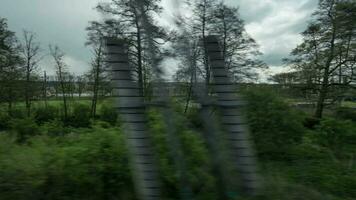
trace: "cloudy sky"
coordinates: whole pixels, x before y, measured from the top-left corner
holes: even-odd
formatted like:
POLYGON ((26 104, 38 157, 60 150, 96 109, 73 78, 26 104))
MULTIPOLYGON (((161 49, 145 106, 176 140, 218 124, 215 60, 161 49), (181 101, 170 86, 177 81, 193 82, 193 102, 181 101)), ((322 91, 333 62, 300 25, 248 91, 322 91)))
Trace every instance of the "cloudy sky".
MULTIPOLYGON (((36 32, 43 49, 43 54, 48 53, 48 44, 57 44, 66 54, 65 62, 70 66, 70 70, 76 74, 80 74, 86 71, 89 67, 91 53, 89 49, 84 46, 86 35, 85 28, 90 20, 98 20, 102 17, 93 9, 98 2, 104 0, 0 0, 0 17, 4 17, 8 19, 9 26, 20 38, 23 29, 36 32)), ((301 40, 299 33, 304 30, 312 12, 316 9, 318 0, 224 0, 229 4, 235 6, 239 6, 241 17, 245 20, 247 32, 257 41, 260 46, 261 50, 264 54, 262 58, 271 68, 268 73, 274 73, 285 70, 282 66, 281 59, 287 56, 292 48, 294 48, 301 40)), ((162 5, 165 9, 161 15, 168 23, 163 24, 169 24, 169 19, 172 15, 172 0, 162 0, 162 5)), ((48 55, 41 64, 43 68, 50 73, 54 73, 54 67, 48 55)))

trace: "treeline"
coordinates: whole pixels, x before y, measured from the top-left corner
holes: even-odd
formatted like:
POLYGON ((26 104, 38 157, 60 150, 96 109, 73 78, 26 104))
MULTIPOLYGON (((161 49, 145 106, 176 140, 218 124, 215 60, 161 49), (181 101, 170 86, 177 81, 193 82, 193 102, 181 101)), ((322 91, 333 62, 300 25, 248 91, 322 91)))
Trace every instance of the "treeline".
POLYGON ((7 112, 11 115, 14 105, 23 102, 25 103, 27 115, 29 118, 33 113, 32 107, 34 101, 39 101, 43 102, 44 107, 48 107, 48 100, 52 100, 61 98, 63 102, 64 119, 68 116, 68 101, 75 101, 74 96, 80 97, 84 94, 90 94, 91 102, 91 115, 95 117, 98 98, 106 96, 110 93, 110 80, 105 72, 105 67, 97 69, 97 63, 93 60, 91 70, 83 75, 74 75, 68 70, 68 66, 64 60, 65 55, 58 46, 50 45, 48 53, 42 48, 35 33, 24 30, 20 39, 16 37, 15 33, 8 29, 7 19, 0 18, 0 94, 0 104, 7 104, 7 112), (53 76, 49 76, 40 67, 40 63, 47 54, 49 54, 53 61, 56 74, 53 76))

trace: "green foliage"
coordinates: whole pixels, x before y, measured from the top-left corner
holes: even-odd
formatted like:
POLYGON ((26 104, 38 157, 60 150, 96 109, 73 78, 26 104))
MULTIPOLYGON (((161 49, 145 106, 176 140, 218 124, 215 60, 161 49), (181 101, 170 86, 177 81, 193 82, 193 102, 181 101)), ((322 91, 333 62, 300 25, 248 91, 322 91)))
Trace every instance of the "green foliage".
POLYGON ((38 126, 35 122, 33 118, 25 118, 23 119, 15 119, 11 121, 11 127, 12 129, 16 134, 18 142, 24 142, 31 137, 36 135, 40 134, 40 130, 38 126))
POLYGON ((72 114, 66 122, 66 124, 71 126, 74 127, 89 127, 90 125, 90 118, 91 120, 90 112, 91 110, 89 106, 84 104, 75 104, 73 110, 72 114))
POLYGON ((10 117, 7 113, 0 110, 0 131, 3 130, 5 130, 9 128, 10 126, 10 122, 11 118, 10 117))
POLYGON ((45 136, 38 136, 28 140, 28 145, 17 145, 9 135, 0 135, 0 199, 5 200, 30 200, 45 199, 62 200, 85 199, 96 200, 109 199, 116 200, 123 199, 127 200, 134 199, 133 194, 133 189, 128 162, 128 158, 124 138, 119 129, 104 129, 96 127, 92 129, 78 129, 73 133, 60 138, 49 137, 45 136))
POLYGON ((102 105, 100 109, 100 120, 101 120, 108 123, 112 125, 115 125, 117 123, 118 115, 116 109, 111 106, 107 105, 102 105))
POLYGON ((351 108, 348 108, 344 107, 346 108, 341 107, 336 110, 335 117, 342 119, 351 120, 355 122, 356 122, 356 110, 351 108))
POLYGON ((306 131, 302 124, 302 116, 293 110, 283 101, 267 90, 256 90, 254 91, 246 92, 248 103, 247 112, 253 138, 256 144, 259 155, 268 158, 284 158, 292 146, 301 142, 303 134, 306 131))
POLYGON ((334 119, 323 119, 320 124, 316 129, 315 133, 312 136, 315 142, 320 145, 329 149, 338 155, 339 155, 343 152, 347 152, 351 148, 356 145, 356 124, 351 121, 340 120, 334 119))
POLYGON ((291 182, 284 179, 278 176, 274 176, 268 175, 264 181, 264 189, 261 195, 255 198, 250 199, 257 200, 345 200, 340 198, 340 199, 328 194, 322 193, 310 187, 305 186, 301 184, 291 182))
POLYGON ((48 106, 46 107, 39 107, 35 109, 34 114, 34 118, 36 119, 37 123, 42 124, 40 123, 48 122, 52 120, 55 120, 58 116, 58 108, 54 106, 48 106))
POLYGON ((43 124, 42 128, 45 134, 47 134, 49 136, 63 136, 68 133, 70 129, 66 127, 65 126, 63 122, 63 121, 56 119, 51 121, 50 121, 43 124))
POLYGON ((175 164, 174 158, 178 155, 174 155, 174 146, 170 141, 169 137, 167 134, 169 128, 176 131, 172 134, 176 134, 181 145, 181 149, 184 156, 184 161, 179 159, 179 162, 184 162, 186 166, 185 166, 187 181, 185 186, 190 187, 192 191, 193 199, 200 199, 205 200, 212 199, 216 199, 216 190, 215 179, 211 173, 211 164, 206 147, 200 135, 196 132, 189 130, 187 126, 188 122, 181 116, 176 113, 172 114, 173 126, 175 127, 167 127, 164 123, 165 121, 162 114, 161 114, 155 110, 150 110, 149 115, 149 122, 150 132, 152 136, 155 152, 157 153, 159 160, 160 174, 163 184, 163 188, 164 198, 169 199, 179 199, 180 183, 180 177, 179 170, 175 164))
POLYGON ((14 200, 12 199, 21 200, 31 200, 38 199, 37 197, 38 193, 37 188, 43 183, 44 179, 45 165, 41 158, 41 154, 39 150, 26 145, 20 145, 16 144, 14 139, 8 135, 0 135, 0 199, 5 200, 14 200))
POLYGON ((19 108, 15 108, 11 109, 10 113, 9 113, 11 117, 11 118, 22 119, 26 118, 26 111, 22 108, 23 109, 19 108))

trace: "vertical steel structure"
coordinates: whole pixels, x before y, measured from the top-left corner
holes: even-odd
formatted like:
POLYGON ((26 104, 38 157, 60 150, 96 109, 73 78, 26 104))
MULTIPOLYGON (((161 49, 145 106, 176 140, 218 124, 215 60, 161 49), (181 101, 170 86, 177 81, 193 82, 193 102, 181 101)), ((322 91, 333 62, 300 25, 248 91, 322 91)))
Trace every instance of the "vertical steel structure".
POLYGON ((228 144, 228 150, 230 158, 234 161, 242 181, 242 186, 247 194, 252 195, 256 194, 259 184, 259 179, 257 175, 255 156, 249 136, 249 132, 247 123, 242 113, 242 110, 245 104, 241 98, 236 95, 237 91, 235 86, 228 74, 229 74, 228 70, 225 66, 225 60, 224 60, 217 36, 207 36, 205 43, 211 69, 213 80, 212 89, 218 99, 216 104, 220 112, 222 126, 226 133, 224 139, 226 144, 228 144))
POLYGON ((132 70, 130 67, 128 57, 128 48, 123 41, 112 38, 106 38, 105 40, 107 52, 107 62, 111 68, 112 73, 113 95, 115 99, 115 107, 120 115, 121 119, 124 123, 125 131, 127 135, 128 146, 131 154, 131 164, 133 172, 135 187, 138 194, 142 200, 153 200, 160 199, 160 188, 158 178, 157 169, 150 139, 146 131, 145 106, 143 96, 140 95, 138 83, 132 79, 132 70))
MULTIPOLYGON (((249 137, 248 125, 241 111, 245 104, 240 98, 236 95, 237 91, 234 84, 228 74, 219 44, 217 36, 208 36, 204 42, 206 47, 206 52, 208 56, 213 79, 212 90, 215 96, 209 95, 208 90, 196 87, 195 91, 198 102, 202 104, 201 115, 206 131, 205 139, 208 145, 213 161, 214 174, 218 182, 219 199, 227 199, 229 187, 225 163, 226 159, 233 160, 235 168, 241 178, 243 189, 247 194, 253 195, 257 192, 259 180, 257 174, 255 157, 249 137), (220 140, 228 147, 220 148, 220 140), (218 109, 220 116, 216 115, 214 108, 218 109), (227 151, 227 157, 224 155, 227 151)), ((161 198, 159 181, 158 180, 158 170, 156 164, 150 139, 147 133, 146 125, 147 121, 145 115, 146 106, 138 84, 132 78, 132 70, 129 64, 128 55, 128 48, 123 41, 112 38, 106 38, 107 56, 107 62, 110 66, 112 71, 113 95, 115 98, 115 107, 125 125, 125 131, 131 156, 131 160, 136 190, 142 200, 152 200, 161 198)), ((172 156, 174 156, 175 166, 181 176, 180 185, 182 199, 190 199, 192 195, 186 179, 184 159, 180 151, 182 147, 175 131, 171 129, 174 126, 169 116, 172 111, 169 107, 169 99, 161 93, 165 90, 161 87, 157 87, 160 89, 153 104, 161 108, 165 118, 165 122, 168 126, 167 141, 172 148, 172 156)))

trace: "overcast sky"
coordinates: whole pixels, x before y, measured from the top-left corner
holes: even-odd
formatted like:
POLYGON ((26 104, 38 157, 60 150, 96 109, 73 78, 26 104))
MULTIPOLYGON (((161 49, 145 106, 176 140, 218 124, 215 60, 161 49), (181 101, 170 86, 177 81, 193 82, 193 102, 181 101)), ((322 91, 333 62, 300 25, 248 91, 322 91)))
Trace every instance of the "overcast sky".
MULTIPOLYGON (((93 9, 100 0, 0 0, 0 17, 4 17, 8 19, 10 29, 16 32, 20 38, 23 29, 36 32, 43 49, 43 53, 48 53, 48 44, 57 44, 66 54, 66 63, 70 66, 70 70, 75 73, 80 74, 86 71, 89 67, 90 58, 91 54, 89 49, 84 46, 86 35, 85 28, 90 20, 99 20, 101 16, 93 9)), ((283 70, 281 60, 289 54, 290 50, 296 46, 301 40, 299 33, 305 29, 312 12, 316 9, 318 0, 225 0, 228 4, 240 7, 240 11, 241 17, 245 20, 247 32, 259 43, 260 49, 264 54, 262 58, 271 68, 270 73, 274 73, 283 70)), ((162 5, 165 9, 161 16, 169 21, 169 17, 172 16, 172 0, 162 0, 162 5)), ((54 73, 54 67, 48 56, 41 64, 41 67, 45 69, 50 73, 54 73)))

